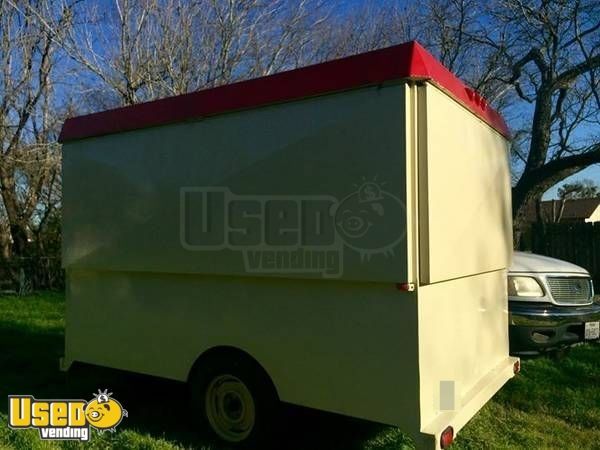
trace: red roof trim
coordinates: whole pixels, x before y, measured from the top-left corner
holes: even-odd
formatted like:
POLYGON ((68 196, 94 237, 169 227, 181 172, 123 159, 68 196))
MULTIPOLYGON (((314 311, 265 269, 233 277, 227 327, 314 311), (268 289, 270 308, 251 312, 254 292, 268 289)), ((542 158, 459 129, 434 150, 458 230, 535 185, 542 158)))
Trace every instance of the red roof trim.
POLYGON ((61 142, 162 125, 210 116, 230 111, 240 110, 355 88, 379 84, 387 81, 410 78, 431 80, 476 114, 503 135, 509 137, 508 128, 500 115, 488 106, 484 99, 466 86, 420 45, 413 41, 407 43, 268 76, 135 105, 68 119, 64 124, 59 138, 61 142))

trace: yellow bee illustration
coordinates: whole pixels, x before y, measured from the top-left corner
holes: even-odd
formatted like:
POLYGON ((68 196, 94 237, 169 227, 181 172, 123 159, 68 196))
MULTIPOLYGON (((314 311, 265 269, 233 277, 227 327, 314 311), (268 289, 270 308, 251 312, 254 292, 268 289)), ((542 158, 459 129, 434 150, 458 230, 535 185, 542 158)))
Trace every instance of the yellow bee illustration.
POLYGON ((95 399, 88 402, 85 408, 85 416, 91 426, 102 432, 106 430, 114 432, 117 425, 121 422, 122 418, 128 416, 127 412, 118 401, 109 397, 113 394, 107 390, 102 391, 98 390, 98 394, 94 394, 95 399))

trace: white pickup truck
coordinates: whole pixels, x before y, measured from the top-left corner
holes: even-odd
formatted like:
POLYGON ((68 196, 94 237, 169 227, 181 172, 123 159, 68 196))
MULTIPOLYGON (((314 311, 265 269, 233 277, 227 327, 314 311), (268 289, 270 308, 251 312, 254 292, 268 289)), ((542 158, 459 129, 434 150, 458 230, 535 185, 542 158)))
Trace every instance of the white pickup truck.
POLYGON ((529 253, 515 252, 508 277, 510 353, 525 356, 560 349, 585 340, 597 340, 600 336, 600 303, 594 300, 593 284, 589 272, 583 268, 568 262, 544 256, 529 253))

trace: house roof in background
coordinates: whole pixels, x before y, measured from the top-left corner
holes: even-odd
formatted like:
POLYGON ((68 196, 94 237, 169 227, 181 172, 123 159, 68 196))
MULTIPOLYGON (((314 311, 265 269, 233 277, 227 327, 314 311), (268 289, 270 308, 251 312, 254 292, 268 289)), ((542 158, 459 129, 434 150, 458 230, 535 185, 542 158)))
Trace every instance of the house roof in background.
POLYGON ((437 85, 507 138, 509 134, 508 127, 500 114, 490 107, 480 95, 468 87, 446 68, 415 40, 407 43, 272 75, 130 106, 68 119, 64 124, 59 138, 61 142, 162 125, 216 115, 224 112, 241 110, 361 87, 376 85, 389 81, 405 79, 428 80, 437 85))
MULTIPOLYGON (((576 220, 583 220, 591 216, 594 211, 600 206, 600 197, 593 197, 595 198, 581 199, 574 199, 566 200, 564 210, 560 219, 569 221, 576 220)), ((562 200, 550 200, 542 202, 542 214, 545 221, 552 221, 553 213, 553 202, 555 209, 555 216, 558 216, 561 206, 562 200)), ((533 203, 528 206, 526 215, 527 221, 534 222, 537 220, 536 213, 536 207, 533 203)))

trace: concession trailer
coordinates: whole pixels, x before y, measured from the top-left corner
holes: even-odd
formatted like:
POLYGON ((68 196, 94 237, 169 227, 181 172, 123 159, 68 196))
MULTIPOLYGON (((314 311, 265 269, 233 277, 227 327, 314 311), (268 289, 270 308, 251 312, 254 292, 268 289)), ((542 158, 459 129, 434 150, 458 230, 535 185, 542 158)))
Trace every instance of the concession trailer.
POLYGON ((467 87, 415 41, 400 45, 260 78, 66 120, 60 138, 63 145, 63 263, 67 277, 67 308, 64 370, 77 361, 190 382, 193 402, 202 420, 225 442, 258 446, 281 401, 397 426, 412 435, 418 448, 446 448, 460 429, 518 370, 518 360, 508 356, 506 271, 512 251, 508 134, 505 122, 478 93, 467 87))

